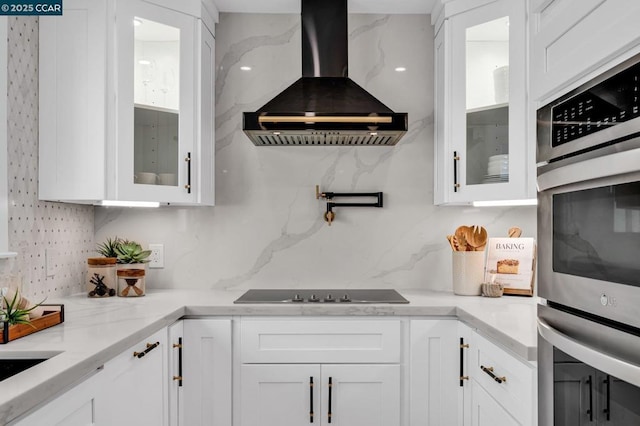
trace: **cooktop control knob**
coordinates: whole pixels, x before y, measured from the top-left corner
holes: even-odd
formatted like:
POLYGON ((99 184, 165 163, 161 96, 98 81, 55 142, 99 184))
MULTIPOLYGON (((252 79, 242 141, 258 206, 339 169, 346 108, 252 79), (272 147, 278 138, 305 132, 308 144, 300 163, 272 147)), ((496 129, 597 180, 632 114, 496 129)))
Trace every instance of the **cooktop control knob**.
POLYGON ((308 302, 319 302, 320 300, 317 296, 316 294, 313 294, 309 297, 308 302))
POLYGON ((304 300, 299 294, 295 294, 293 298, 291 299, 293 303, 294 302, 303 302, 304 300))
POLYGON ((351 300, 348 294, 344 294, 340 299, 340 302, 351 302, 351 300))
POLYGON ((335 298, 333 297, 331 293, 330 293, 324 298, 324 302, 335 302, 335 298))

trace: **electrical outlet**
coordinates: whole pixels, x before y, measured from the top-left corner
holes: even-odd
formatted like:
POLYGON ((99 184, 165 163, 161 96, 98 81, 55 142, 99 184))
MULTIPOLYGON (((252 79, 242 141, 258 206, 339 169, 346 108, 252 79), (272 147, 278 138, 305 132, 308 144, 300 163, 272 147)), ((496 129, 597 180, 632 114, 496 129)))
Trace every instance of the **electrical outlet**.
POLYGON ((45 251, 46 276, 50 277, 55 275, 57 271, 57 264, 59 260, 59 255, 58 250, 51 248, 47 248, 45 251))
POLYGON ((150 259, 149 268, 164 268, 164 244, 149 244, 149 250, 151 250, 151 254, 149 258, 150 259))

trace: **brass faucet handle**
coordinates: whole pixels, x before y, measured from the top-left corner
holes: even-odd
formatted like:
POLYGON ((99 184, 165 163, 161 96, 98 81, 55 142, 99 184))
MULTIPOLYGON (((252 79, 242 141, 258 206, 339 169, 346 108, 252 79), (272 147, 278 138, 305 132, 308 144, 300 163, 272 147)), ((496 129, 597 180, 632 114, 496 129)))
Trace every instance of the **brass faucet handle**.
POLYGON ((331 226, 331 224, 335 217, 335 213, 333 211, 329 211, 324 214, 325 221, 328 222, 328 225, 331 226))
POLYGON ((320 190, 319 185, 316 185, 315 188, 316 195, 316 199, 320 199, 320 197, 323 197, 324 199, 324 193, 321 193, 320 190))

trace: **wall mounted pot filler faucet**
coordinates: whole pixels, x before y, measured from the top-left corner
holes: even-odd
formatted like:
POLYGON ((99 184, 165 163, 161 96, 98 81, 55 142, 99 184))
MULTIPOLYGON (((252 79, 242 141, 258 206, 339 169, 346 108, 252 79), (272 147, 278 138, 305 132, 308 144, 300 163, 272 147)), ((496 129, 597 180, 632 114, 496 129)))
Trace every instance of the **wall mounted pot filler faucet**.
POLYGON ((335 214, 333 211, 333 207, 383 207, 383 192, 361 193, 346 193, 324 192, 320 192, 319 185, 316 185, 316 199, 323 198, 327 200, 326 209, 324 216, 325 221, 330 225, 335 218, 335 214), (357 203, 349 202, 339 203, 332 200, 337 197, 375 197, 377 201, 372 203, 357 203))

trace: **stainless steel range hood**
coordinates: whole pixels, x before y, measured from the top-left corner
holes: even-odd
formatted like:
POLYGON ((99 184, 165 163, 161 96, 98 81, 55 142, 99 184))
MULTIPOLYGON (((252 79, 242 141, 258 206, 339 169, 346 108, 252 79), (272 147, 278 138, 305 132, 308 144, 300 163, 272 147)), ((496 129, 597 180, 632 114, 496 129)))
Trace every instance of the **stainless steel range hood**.
POLYGON ((243 130, 255 145, 262 146, 318 145, 395 145, 407 131, 407 113, 395 113, 348 77, 348 63, 347 0, 302 0, 302 77, 269 102, 255 112, 243 112, 243 130))

